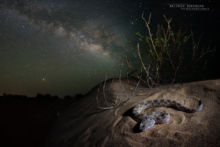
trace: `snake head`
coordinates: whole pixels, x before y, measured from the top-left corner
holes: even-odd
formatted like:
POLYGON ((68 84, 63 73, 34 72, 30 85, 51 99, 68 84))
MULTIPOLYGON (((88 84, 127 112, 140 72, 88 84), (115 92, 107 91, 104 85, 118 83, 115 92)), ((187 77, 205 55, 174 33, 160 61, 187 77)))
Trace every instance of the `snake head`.
POLYGON ((142 120, 139 126, 140 131, 145 131, 149 129, 154 126, 155 122, 156 121, 150 118, 148 119, 146 119, 142 120))

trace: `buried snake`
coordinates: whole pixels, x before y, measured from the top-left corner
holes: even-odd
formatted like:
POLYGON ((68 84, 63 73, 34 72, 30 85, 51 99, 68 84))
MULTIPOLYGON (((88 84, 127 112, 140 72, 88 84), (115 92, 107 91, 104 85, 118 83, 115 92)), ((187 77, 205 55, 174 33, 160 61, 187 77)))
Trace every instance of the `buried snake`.
POLYGON ((170 119, 170 115, 168 112, 164 111, 155 111, 143 114, 141 112, 146 109, 154 107, 171 107, 183 112, 192 113, 200 111, 203 109, 203 104, 201 100, 199 100, 199 105, 197 108, 193 109, 188 108, 181 104, 175 101, 170 100, 166 99, 159 99, 155 100, 150 100, 144 101, 138 104, 134 107, 132 113, 133 111, 134 116, 140 120, 141 120, 140 124, 139 125, 139 130, 141 131, 145 131, 149 129, 155 125, 156 124, 168 123, 170 119))

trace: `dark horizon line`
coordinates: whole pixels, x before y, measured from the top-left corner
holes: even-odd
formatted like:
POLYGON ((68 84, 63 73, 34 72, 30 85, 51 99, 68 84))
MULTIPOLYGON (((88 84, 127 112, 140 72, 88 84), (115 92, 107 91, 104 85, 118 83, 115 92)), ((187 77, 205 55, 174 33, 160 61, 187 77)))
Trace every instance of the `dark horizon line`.
POLYGON ((71 99, 71 98, 73 99, 78 98, 84 96, 83 94, 79 93, 78 93, 74 95, 66 95, 62 97, 57 95, 53 95, 48 93, 44 94, 40 93, 36 93, 36 94, 35 96, 31 96, 22 94, 13 94, 7 93, 3 93, 0 95, 0 99, 2 97, 12 97, 27 98, 44 98, 42 97, 48 98, 67 99, 71 99))

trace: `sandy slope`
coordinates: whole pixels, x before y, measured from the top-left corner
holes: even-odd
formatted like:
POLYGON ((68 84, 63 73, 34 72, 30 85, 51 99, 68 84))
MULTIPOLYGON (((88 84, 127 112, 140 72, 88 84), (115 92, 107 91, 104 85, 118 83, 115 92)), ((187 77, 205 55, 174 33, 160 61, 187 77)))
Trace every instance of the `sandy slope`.
POLYGON ((133 92, 137 82, 134 80, 124 80, 120 81, 116 80, 109 80, 106 84, 102 84, 95 88, 90 93, 77 103, 72 105, 66 112, 62 114, 52 130, 51 135, 48 139, 48 146, 58 147, 89 146, 100 146, 104 147, 109 146, 135 146, 139 147, 144 146, 220 146, 220 80, 214 80, 182 84, 163 86, 157 88, 149 89, 139 86, 134 94, 133 92), (198 99, 202 99, 204 104, 204 108, 202 112, 191 113, 187 113, 175 110, 176 109, 162 107, 153 109, 162 109, 171 113, 171 121, 167 124, 157 125, 145 132, 136 132, 137 121, 131 116, 130 109, 143 100, 162 98, 174 99, 183 104, 189 107, 196 107, 198 104, 198 99), (112 105, 114 107, 110 109, 112 105))

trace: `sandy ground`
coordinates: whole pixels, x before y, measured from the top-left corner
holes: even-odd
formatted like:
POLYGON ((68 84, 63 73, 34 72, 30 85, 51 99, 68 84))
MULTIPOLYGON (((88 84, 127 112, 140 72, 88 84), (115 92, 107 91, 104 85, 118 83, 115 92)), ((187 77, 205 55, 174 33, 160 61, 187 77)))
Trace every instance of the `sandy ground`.
POLYGON ((136 80, 111 80, 101 84, 95 88, 79 102, 74 104, 64 113, 60 115, 59 119, 54 126, 50 136, 48 138, 47 146, 59 147, 88 146, 98 146, 102 147, 123 146, 127 147, 132 146, 142 147, 143 146, 201 146, 220 146, 220 80, 214 80, 164 86, 150 89, 144 87, 140 85, 134 93, 137 82, 136 80), (151 109, 147 111, 151 111, 159 109, 168 111, 171 115, 171 119, 168 124, 164 124, 156 125, 148 131, 142 132, 136 132, 137 122, 133 117, 130 111, 134 106, 144 100, 157 99, 159 98, 174 99, 188 107, 197 107, 199 98, 204 102, 204 107, 201 112, 191 113, 187 113, 175 110, 175 109, 163 107, 151 109))

